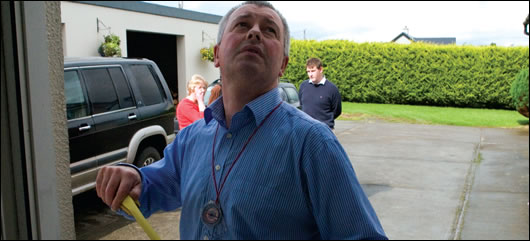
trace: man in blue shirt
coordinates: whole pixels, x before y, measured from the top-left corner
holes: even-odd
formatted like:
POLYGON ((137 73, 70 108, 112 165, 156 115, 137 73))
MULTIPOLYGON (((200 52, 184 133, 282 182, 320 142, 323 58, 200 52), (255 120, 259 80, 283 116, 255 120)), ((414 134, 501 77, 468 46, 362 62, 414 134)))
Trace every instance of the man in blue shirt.
POLYGON ((306 64, 306 69, 309 79, 302 82, 299 88, 299 97, 301 106, 303 111, 312 117, 323 122, 332 129, 334 129, 334 120, 340 116, 342 108, 341 107, 341 96, 337 87, 324 76, 323 71, 323 67, 320 59, 316 58, 309 58, 306 64))
POLYGON ((205 110, 204 119, 195 122, 180 132, 172 143, 165 148, 163 159, 151 165, 138 169, 132 166, 115 166, 102 168, 98 174, 96 188, 99 197, 114 210, 118 210, 125 196, 129 195, 140 202, 140 209, 146 217, 160 210, 174 210, 181 207, 180 235, 182 239, 387 239, 376 214, 359 183, 347 155, 329 128, 288 104, 283 103, 277 90, 278 80, 285 70, 289 59, 289 31, 286 20, 267 2, 245 2, 229 11, 220 22, 218 42, 214 49, 214 65, 219 68, 223 79, 222 91, 224 95, 205 110))

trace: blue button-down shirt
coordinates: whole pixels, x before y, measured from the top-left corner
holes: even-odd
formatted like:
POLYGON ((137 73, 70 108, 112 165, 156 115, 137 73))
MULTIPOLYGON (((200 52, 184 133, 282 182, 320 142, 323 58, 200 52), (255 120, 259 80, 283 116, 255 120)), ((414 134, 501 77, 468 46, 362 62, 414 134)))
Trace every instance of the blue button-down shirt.
POLYGON ((147 217, 159 210, 174 210, 182 206, 180 229, 180 238, 186 239, 386 239, 383 229, 367 197, 360 186, 348 157, 337 139, 328 127, 288 104, 284 103, 271 115, 253 137, 230 173, 221 192, 219 200, 223 215, 220 223, 212 228, 203 224, 200 217, 202 209, 210 200, 216 200, 212 171, 212 148, 215 162, 213 169, 219 186, 237 155, 256 127, 281 101, 278 90, 274 89, 247 104, 242 110, 234 115, 229 130, 226 126, 223 103, 218 100, 205 110, 204 118, 181 130, 174 141, 165 150, 163 159, 140 170, 142 178, 142 191, 140 199, 142 213, 147 217), (215 146, 212 145, 219 124, 215 146))

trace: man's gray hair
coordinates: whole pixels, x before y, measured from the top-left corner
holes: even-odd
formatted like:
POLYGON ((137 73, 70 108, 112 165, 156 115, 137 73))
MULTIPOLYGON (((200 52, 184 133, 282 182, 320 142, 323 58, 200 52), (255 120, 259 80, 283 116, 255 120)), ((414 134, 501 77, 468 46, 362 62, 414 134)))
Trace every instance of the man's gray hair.
POLYGON ((221 20, 219 25, 219 29, 217 39, 217 44, 220 44, 227 24, 228 20, 233 12, 241 7, 245 5, 250 4, 256 5, 260 7, 267 7, 273 10, 277 13, 281 20, 284 27, 284 55, 289 57, 290 39, 290 31, 287 22, 280 12, 273 7, 273 5, 268 2, 264 1, 246 1, 234 7, 230 10, 225 15, 221 20))

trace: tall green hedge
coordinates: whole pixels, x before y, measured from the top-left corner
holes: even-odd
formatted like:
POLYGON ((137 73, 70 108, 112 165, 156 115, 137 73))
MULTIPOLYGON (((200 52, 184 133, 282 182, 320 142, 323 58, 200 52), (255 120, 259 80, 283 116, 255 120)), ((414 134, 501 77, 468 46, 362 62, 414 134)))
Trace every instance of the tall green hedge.
POLYGON ((355 102, 403 104, 514 109, 509 91, 512 81, 521 69, 529 66, 529 47, 464 46, 417 43, 406 45, 391 43, 357 43, 345 40, 309 41, 292 39, 289 64, 283 78, 299 86, 301 82, 307 79, 305 63, 308 58, 317 57, 322 60, 326 77, 338 86, 344 101, 355 102))

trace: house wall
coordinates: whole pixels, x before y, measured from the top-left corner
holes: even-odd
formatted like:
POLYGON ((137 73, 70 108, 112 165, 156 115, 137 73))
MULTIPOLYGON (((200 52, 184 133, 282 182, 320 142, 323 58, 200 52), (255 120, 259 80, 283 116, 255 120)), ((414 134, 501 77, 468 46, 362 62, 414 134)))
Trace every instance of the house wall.
POLYGON ((177 58, 179 99, 185 98, 186 94, 186 81, 190 79, 193 74, 201 74, 207 81, 211 82, 219 78, 220 74, 218 69, 211 62, 201 60, 200 49, 215 44, 218 30, 218 24, 176 18, 119 9, 75 2, 61 1, 61 21, 64 25, 63 33, 65 50, 65 56, 99 56, 98 49, 104 40, 102 36, 112 33, 120 37, 121 43, 122 56, 127 58, 127 46, 126 31, 129 30, 163 34, 177 35, 177 58), (99 24, 100 30, 97 29, 98 19, 104 24, 99 24), (104 30, 105 26, 111 28, 104 30))
POLYGON ((407 39, 407 38, 403 36, 401 37, 395 41, 395 43, 402 44, 410 44, 411 42, 411 40, 407 39))

